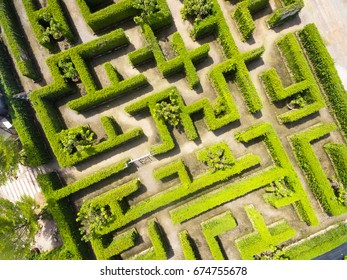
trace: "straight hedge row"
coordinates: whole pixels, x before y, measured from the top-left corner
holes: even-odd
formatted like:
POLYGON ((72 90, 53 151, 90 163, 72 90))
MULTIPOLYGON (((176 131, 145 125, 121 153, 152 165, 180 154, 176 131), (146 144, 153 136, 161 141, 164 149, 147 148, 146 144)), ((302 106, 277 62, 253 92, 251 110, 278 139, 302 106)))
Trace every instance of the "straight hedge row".
POLYGON ((58 256, 54 256, 60 259, 89 259, 90 257, 86 244, 82 241, 77 222, 75 221, 71 203, 68 198, 57 200, 51 196, 54 194, 54 190, 62 187, 62 183, 56 173, 49 173, 47 174, 42 174, 38 175, 37 179, 40 186, 45 196, 49 209, 58 228, 63 242, 62 250, 60 251, 58 256))
POLYGON ((183 252, 184 256, 186 260, 197 260, 199 259, 198 252, 197 253, 194 247, 193 242, 187 230, 185 230, 179 233, 179 238, 180 242, 183 252))
POLYGON ((309 183, 311 189, 323 208, 328 214, 335 215, 339 215, 346 212, 347 208, 340 204, 337 200, 333 189, 329 182, 315 153, 311 146, 311 142, 318 139, 335 130, 336 128, 335 124, 324 124, 320 123, 312 127, 308 130, 294 135, 290 137, 291 142, 295 155, 296 159, 303 170, 309 183))
POLYGON ((76 40, 76 36, 72 31, 68 22, 64 14, 60 0, 47 0, 47 6, 37 10, 36 0, 23 0, 23 4, 27 14, 30 23, 37 39, 39 43, 51 51, 56 51, 58 48, 56 44, 52 40, 48 41, 43 40, 45 28, 42 24, 42 18, 44 14, 51 14, 55 21, 59 23, 61 27, 61 32, 66 40, 73 44, 76 40))
POLYGON ((317 28, 314 24, 308 24, 299 32, 299 36, 309 58, 314 68, 316 74, 326 94, 327 99, 331 106, 345 136, 347 135, 347 94, 342 83, 334 64, 334 62, 329 53, 321 37, 317 28))
POLYGON ((22 75, 26 76, 34 80, 39 80, 40 76, 39 72, 37 68, 32 60, 28 51, 29 47, 26 41, 25 35, 24 31, 21 26, 13 4, 11 1, 1 0, 0 3, 0 23, 6 36, 8 43, 17 66, 22 75))
POLYGON ((57 108, 55 108, 55 102, 75 91, 75 89, 70 82, 66 81, 60 71, 58 64, 61 59, 71 58, 77 71, 87 90, 87 94, 67 104, 77 110, 86 110, 96 106, 105 101, 114 98, 131 90, 147 82, 142 74, 120 82, 107 87, 98 91, 96 89, 95 83, 89 71, 85 61, 96 56, 128 44, 128 40, 122 29, 118 29, 94 40, 70 49, 62 53, 57 54, 48 58, 47 63, 54 79, 54 83, 34 91, 29 96, 41 124, 47 137, 51 147, 59 163, 63 167, 73 165, 95 155, 116 147, 121 144, 143 135, 143 132, 139 127, 123 134, 118 134, 114 130, 108 139, 80 152, 71 155, 64 151, 63 147, 60 142, 61 137, 66 134, 65 125, 61 122, 57 108))
POLYGON ((336 173, 339 180, 347 191, 347 148, 345 144, 341 144, 327 143, 329 144, 324 145, 324 149, 329 156, 331 160, 336 173))
POLYGON ((0 82, 5 94, 9 109, 9 111, 13 124, 16 129, 26 155, 26 163, 32 166, 36 167, 48 162, 50 158, 50 156, 46 148, 45 144, 39 131, 35 119, 35 117, 30 107, 30 104, 26 101, 14 98, 13 96, 19 93, 23 90, 16 72, 12 64, 6 48, 0 40, 0 82))
MULTIPOLYGON (((85 0, 77 0, 77 3, 84 18, 88 25, 96 32, 118 23, 124 20, 140 15, 141 11, 138 10, 133 7, 133 0, 122 0, 111 4, 102 9, 93 12, 92 9, 95 4, 85 0)), ((169 25, 172 23, 172 19, 170 11, 166 3, 166 0, 156 0, 159 7, 159 11, 145 17, 143 20, 147 23, 154 29, 159 29, 169 25)))
POLYGON ((293 260, 310 260, 317 257, 322 255, 325 253, 330 251, 347 242, 347 228, 345 223, 340 223, 318 233, 313 235, 304 240, 297 243, 284 248, 284 252, 286 256, 293 260))

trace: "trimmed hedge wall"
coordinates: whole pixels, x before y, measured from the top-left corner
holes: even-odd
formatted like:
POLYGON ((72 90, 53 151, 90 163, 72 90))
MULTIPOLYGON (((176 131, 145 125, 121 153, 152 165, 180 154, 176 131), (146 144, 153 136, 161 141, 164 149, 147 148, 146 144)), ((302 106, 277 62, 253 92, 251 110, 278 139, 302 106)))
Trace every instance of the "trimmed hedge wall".
POLYGON ((326 94, 327 99, 331 106, 345 136, 347 135, 347 94, 342 83, 334 64, 334 62, 329 53, 321 37, 317 28, 314 24, 307 24, 303 30, 299 31, 299 36, 309 58, 314 68, 316 74, 326 94))
POLYGON ((311 142, 318 139, 335 130, 336 128, 335 124, 325 124, 321 123, 312 127, 308 130, 292 136, 290 138, 294 153, 297 161, 305 173, 311 189, 325 211, 329 214, 336 216, 347 212, 347 208, 345 207, 337 201, 334 191, 324 172, 320 163, 311 146, 311 142))
POLYGON ((236 247, 237 247, 241 254, 242 259, 250 260, 254 259, 254 256, 258 254, 266 251, 290 239, 296 235, 296 231, 288 225, 285 220, 281 220, 269 226, 266 226, 264 219, 260 213, 255 209, 253 205, 248 205, 244 207, 247 215, 251 222, 255 231, 242 237, 235 240, 236 247))
POLYGON ((12 2, 7 0, 0 0, 0 23, 6 36, 8 43, 17 66, 22 75, 26 76, 36 81, 40 79, 39 71, 33 61, 32 61, 28 52, 29 47, 26 41, 24 30, 22 28, 16 12, 12 2))
POLYGON ((302 0, 282 0, 284 7, 277 9, 270 17, 267 21, 268 24, 270 28, 283 24, 285 21, 297 15, 301 10, 304 6, 304 1, 302 0))
POLYGON ((347 148, 345 144, 341 144, 327 143, 329 144, 324 145, 324 149, 329 156, 331 160, 336 173, 339 180, 347 191, 347 148))
POLYGON ((52 193, 53 195, 55 189, 61 187, 62 183, 56 173, 50 173, 38 175, 37 179, 40 186, 44 194, 48 204, 49 210, 52 215, 55 222, 59 230, 63 243, 62 251, 65 253, 60 255, 69 259, 89 259, 90 257, 86 244, 81 240, 81 237, 77 223, 74 218, 75 216, 71 207, 71 203, 68 198, 66 198, 59 200, 52 198, 52 193))
MULTIPOLYGON (((133 7, 133 0, 122 0, 115 3, 111 4, 104 8, 100 10, 93 12, 91 8, 93 8, 92 3, 86 0, 77 0, 77 3, 84 18, 88 25, 96 32, 118 23, 124 20, 140 15, 141 11, 138 10, 133 7)), ((172 23, 172 19, 170 11, 166 3, 166 0, 157 0, 159 11, 143 19, 145 23, 147 23, 154 29, 159 29, 169 25, 172 23)))
MULTIPOLYGON (((235 66, 235 71, 234 69, 236 83, 244 97, 245 102, 251 114, 252 113, 256 113, 262 109, 262 103, 255 88, 245 63, 246 54, 241 54, 233 38, 217 0, 213 0, 213 4, 212 15, 194 24, 192 35, 195 39, 199 39, 209 34, 214 33, 222 47, 226 58, 229 59, 233 59, 235 66)), ((249 52, 257 58, 259 53, 256 55, 251 52, 249 52)))
POLYGON ((87 94, 79 98, 68 103, 71 108, 82 110, 86 110, 99 105, 99 104, 128 92, 139 86, 147 83, 145 77, 141 74, 131 78, 118 82, 114 80, 112 85, 100 90, 96 90, 96 86, 85 61, 115 48, 119 48, 129 43, 123 29, 118 29, 94 40, 70 49, 64 52, 52 56, 47 59, 47 63, 54 79, 54 83, 33 91, 29 96, 41 124, 52 149, 60 165, 63 167, 71 166, 85 160, 90 157, 116 147, 121 144, 143 135, 142 129, 136 128, 123 134, 119 134, 115 131, 108 135, 108 139, 96 144, 92 147, 73 154, 69 154, 64 150, 60 140, 66 132, 64 124, 61 122, 58 111, 54 104, 58 100, 68 95, 76 90, 71 83, 65 80, 58 66, 59 61, 62 59, 70 58, 86 88, 87 94))
MULTIPOLYGON (((296 193, 288 200, 277 200, 274 207, 283 207, 292 204, 300 217, 310 225, 318 225, 318 220, 305 191, 302 186, 300 181, 285 151, 281 142, 272 126, 267 123, 259 123, 242 132, 235 135, 237 141, 248 142, 259 137, 264 136, 264 141, 276 166, 266 169, 262 172, 255 175, 244 180, 233 183, 215 191, 203 195, 198 198, 187 203, 169 212, 174 223, 181 223, 198 215, 225 203, 233 200, 246 194, 266 186, 279 179, 285 178, 288 183, 288 188, 296 193)), ((257 164, 260 162, 260 158, 253 163, 257 164)))
POLYGON ((34 167, 36 167, 48 162, 50 158, 50 156, 46 148, 45 143, 39 131, 35 120, 35 116, 32 111, 28 102, 23 100, 12 97, 23 90, 19 79, 10 59, 6 48, 0 40, 0 82, 5 94, 9 109, 9 111, 13 124, 16 129, 26 155, 26 163, 34 167))
POLYGON ((301 48, 297 39, 293 33, 289 33, 276 42, 281 53, 286 59, 286 64, 296 83, 286 88, 285 89, 275 69, 268 70, 261 75, 261 78, 264 84, 266 90, 272 101, 277 101, 286 99, 300 93, 308 104, 301 108, 287 112, 278 116, 280 122, 284 123, 293 122, 310 115, 318 111, 325 106, 325 103, 319 88, 311 71, 309 65, 306 61, 305 56, 301 48))
POLYGON ((239 2, 236 6, 235 9, 232 14, 233 19, 235 20, 239 31, 240 32, 242 41, 245 41, 251 37, 255 28, 255 24, 249 9, 249 5, 247 1, 243 2, 239 2))
POLYGON ((214 260, 224 260, 225 258, 223 251, 218 240, 218 235, 224 234, 225 232, 229 231, 237 226, 236 220, 232 215, 230 211, 227 211, 221 214, 201 223, 201 228, 210 250, 214 260))
POLYGON ((134 256, 132 259, 141 260, 165 260, 167 259, 167 255, 166 250, 167 252, 168 243, 167 245, 164 236, 163 238, 163 233, 160 226, 157 222, 156 220, 152 220, 148 221, 148 234, 151 241, 153 247, 148 250, 145 250, 145 251, 134 256))
POLYGON ((183 252, 186 261, 187 260, 198 260, 199 258, 198 254, 195 249, 193 243, 192 245, 193 241, 191 238, 187 230, 185 230, 179 233, 179 238, 180 242, 183 252))
POLYGON ((284 252, 286 256, 293 260, 310 260, 326 253, 347 242, 347 228, 344 222, 336 225, 325 230, 318 234, 317 233, 297 243, 284 248, 284 252))
POLYGON ((74 43, 76 40, 75 33, 74 35, 67 20, 62 9, 60 0, 47 0, 47 6, 38 10, 35 1, 36 0, 23 0, 23 4, 27 14, 29 20, 36 37, 39 43, 51 51, 59 50, 57 44, 51 40, 50 42, 43 41, 42 39, 45 28, 40 24, 42 15, 46 13, 50 13, 56 22, 58 22, 61 26, 61 31, 63 35, 70 43, 74 43))

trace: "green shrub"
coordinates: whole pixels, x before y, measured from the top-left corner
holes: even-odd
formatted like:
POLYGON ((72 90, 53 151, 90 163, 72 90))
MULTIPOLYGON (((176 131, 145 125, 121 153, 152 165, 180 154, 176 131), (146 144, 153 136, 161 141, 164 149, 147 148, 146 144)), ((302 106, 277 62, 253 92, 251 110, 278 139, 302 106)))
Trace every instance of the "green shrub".
POLYGON ((237 26, 242 38, 242 41, 245 41, 251 37, 253 32, 255 28, 255 24, 248 8, 248 3, 246 2, 242 2, 238 3, 233 12, 232 15, 237 24, 237 26))
POLYGON ((83 151, 83 150, 91 148, 95 141, 95 134, 89 128, 85 127, 77 127, 74 129, 64 130, 60 132, 61 138, 61 140, 60 140, 64 150, 69 154, 74 154, 74 153, 83 151))
POLYGON ((29 49, 28 45, 25 39, 24 31, 21 27, 14 7, 12 1, 0 0, 0 23, 6 36, 8 43, 17 66, 20 71, 22 75, 26 76, 34 80, 39 80, 40 76, 39 72, 33 61, 31 59, 27 49, 29 49))
POLYGON ((181 109, 178 103, 178 100, 177 95, 174 94, 174 92, 170 92, 169 97, 169 102, 163 101, 160 102, 155 104, 155 115, 162 118, 166 121, 172 126, 177 128, 179 125, 181 121, 180 119, 181 109))
POLYGON ((307 24, 304 29, 299 32, 299 36, 309 58, 314 68, 316 74, 330 104, 345 136, 347 135, 347 101, 346 97, 347 95, 337 71, 334 65, 334 62, 329 53, 315 25, 313 24, 307 24))
POLYGON ((197 22, 211 15, 212 11, 213 1, 211 0, 184 0, 184 6, 181 12, 182 15, 184 19, 188 18, 192 18, 195 22, 197 22))
POLYGON ((285 6, 276 10, 270 17, 267 21, 268 24, 270 28, 283 24, 288 19, 293 17, 299 13, 304 6, 304 4, 303 0, 290 0, 288 1, 283 1, 285 6))

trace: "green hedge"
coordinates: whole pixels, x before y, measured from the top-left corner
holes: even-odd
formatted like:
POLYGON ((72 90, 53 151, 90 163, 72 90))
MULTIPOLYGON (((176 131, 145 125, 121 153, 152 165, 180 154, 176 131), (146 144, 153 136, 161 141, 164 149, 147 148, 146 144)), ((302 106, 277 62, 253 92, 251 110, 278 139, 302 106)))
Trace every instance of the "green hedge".
POLYGON ((249 9, 248 8, 248 3, 246 2, 240 2, 236 5, 235 9, 232 14, 233 19, 235 20, 239 31, 241 35, 242 41, 245 41, 251 37, 253 32, 255 28, 255 24, 249 9))
POLYGON ((283 24, 285 21, 293 17, 299 13, 304 6, 304 1, 302 0, 287 0, 283 1, 285 6, 276 10, 269 18, 267 22, 270 28, 283 24))
POLYGON ((313 148, 310 146, 312 141, 319 139, 337 128, 334 124, 324 124, 320 123, 306 131, 297 134, 290 137, 291 142, 295 155, 296 159, 303 170, 309 183, 311 189, 323 208, 328 214, 335 215, 339 215, 346 212, 347 208, 342 205, 338 202, 333 189, 330 184, 318 159, 314 152, 313 148))
POLYGON ((300 93, 308 104, 301 108, 289 111, 278 116, 280 122, 285 123, 296 121, 318 111, 325 106, 325 103, 319 88, 311 71, 309 65, 306 61, 305 56, 294 33, 289 33, 276 42, 279 49, 282 54, 286 59, 286 63, 296 83, 286 88, 285 89, 275 69, 272 68, 268 70, 261 75, 265 88, 272 101, 277 101, 286 99, 300 93))
POLYGON ((56 223, 63 241, 63 245, 62 249, 64 253, 60 253, 60 255, 69 259, 88 259, 91 257, 88 252, 86 244, 82 241, 78 226, 75 220, 72 208, 71 203, 68 198, 56 200, 50 196, 54 193, 54 189, 59 188, 61 184, 60 180, 56 173, 49 173, 47 174, 38 175, 37 179, 40 186, 44 194, 48 204, 49 210, 52 215, 55 222, 56 223))
POLYGON ((281 220, 269 226, 266 225, 264 219, 260 213, 255 209, 253 205, 246 205, 245 208, 246 213, 252 224, 255 231, 242 237, 235 240, 236 247, 237 247, 241 254, 242 259, 253 260, 254 256, 258 254, 266 251, 290 239, 296 235, 296 231, 288 225, 285 220, 281 220))
MULTIPOLYGON (((133 7, 133 0, 122 0, 112 4, 100 10, 92 12, 91 8, 96 5, 86 0, 77 0, 77 3, 84 18, 88 25, 96 32, 106 28, 112 25, 115 25, 124 20, 140 15, 141 11, 138 10, 133 7)), ((159 29, 169 25, 172 23, 172 19, 170 11, 167 5, 165 0, 157 0, 159 7, 159 11, 145 18, 144 17, 144 21, 150 25, 154 29, 159 29)))
POLYGON ((9 109, 9 111, 14 127, 15 127, 22 144, 24 150, 26 154, 26 163, 32 166, 36 167, 48 162, 50 158, 50 156, 45 146, 45 142, 42 138, 37 126, 34 115, 28 102, 23 100, 15 98, 12 96, 23 91, 22 87, 16 72, 11 63, 6 47, 5 47, 0 40, 0 82, 5 94, 9 109))
POLYGON ((237 226, 236 220, 232 215, 230 211, 227 211, 210 219, 201 223, 201 228, 210 250, 214 260, 224 260, 225 258, 224 253, 223 255, 223 250, 220 246, 220 242, 218 242, 218 235, 224 234, 225 232, 229 231, 237 226))
POLYGON ((326 151, 330 158, 333 164, 336 173, 338 178, 346 190, 347 190, 347 148, 345 144, 339 144, 329 143, 325 145, 324 146, 324 150, 326 151))
POLYGON ((330 105, 333 110, 345 136, 347 135, 347 94, 342 83, 334 64, 334 62, 329 53, 321 37, 317 28, 314 24, 307 24, 304 29, 299 32, 299 36, 309 58, 310 59, 320 83, 325 91, 328 102, 329 101, 330 105))
POLYGON ((198 254, 195 249, 193 244, 192 244, 193 242, 186 229, 183 231, 179 233, 179 238, 180 242, 183 252, 184 256, 186 260, 198 260, 199 258, 198 254))
POLYGON ((89 59, 113 49, 121 47, 129 43, 123 29, 118 29, 94 40, 70 49, 64 52, 52 56, 47 59, 47 63, 54 79, 54 83, 33 91, 29 96, 41 124, 52 149, 60 165, 63 167, 71 166, 85 160, 90 157, 116 147, 121 144, 143 135, 143 132, 139 127, 123 134, 112 133, 107 140, 98 143, 90 148, 70 155, 63 150, 60 140, 66 131, 63 131, 65 127, 60 118, 59 113, 54 104, 59 100, 77 89, 70 83, 66 81, 62 75, 58 66, 58 62, 62 59, 70 58, 73 63, 77 71, 87 90, 87 94, 79 98, 68 103, 71 108, 82 110, 86 110, 134 89, 147 82, 143 74, 118 82, 114 80, 111 86, 98 90, 88 68, 85 60, 89 59))
POLYGON ((148 234, 153 246, 152 248, 134 256, 133 259, 140 260, 166 260, 167 258, 167 253, 168 243, 167 245, 164 236, 163 238, 163 233, 160 226, 156 221, 157 220, 150 220, 148 223, 148 234))
POLYGON ((71 43, 73 43, 77 40, 75 35, 72 31, 62 9, 60 0, 47 0, 47 6, 41 9, 37 9, 36 0, 23 0, 23 4, 30 22, 32 28, 39 43, 51 51, 57 51, 58 47, 56 43, 52 39, 48 42, 42 40, 43 35, 45 28, 40 24, 42 15, 46 13, 50 13, 56 22, 58 22, 61 26, 61 31, 65 39, 71 43))
MULTIPOLYGON (((292 204, 300 217, 307 223, 311 225, 318 225, 318 220, 305 191, 302 186, 277 134, 271 125, 266 123, 259 123, 249 128, 245 131, 236 134, 235 137, 238 141, 248 142, 259 137, 264 136, 264 141, 276 166, 264 170, 264 171, 244 180, 226 186, 213 192, 205 194, 196 199, 181 206, 170 212, 173 223, 180 223, 225 203, 233 200, 255 190, 266 186, 279 179, 285 178, 288 183, 288 188, 294 191, 295 195, 288 200, 281 200, 277 201, 275 206, 281 207, 292 204)), ((254 165, 258 164, 261 160, 255 156, 254 165)))
POLYGON ((285 255, 294 260, 310 260, 326 253, 330 251, 347 242, 347 227, 344 223, 340 223, 319 233, 313 235, 297 243, 284 248, 285 255))
POLYGON ((134 66, 137 66, 142 64, 154 58, 153 53, 150 47, 148 46, 141 48, 134 51, 128 54, 129 59, 134 66))
POLYGON ((26 41, 24 30, 22 29, 14 7, 12 1, 2 0, 0 2, 0 23, 6 36, 12 54, 15 60, 16 64, 22 75, 26 76, 36 81, 40 79, 40 75, 38 70, 35 64, 31 59, 28 51, 29 47, 26 41))

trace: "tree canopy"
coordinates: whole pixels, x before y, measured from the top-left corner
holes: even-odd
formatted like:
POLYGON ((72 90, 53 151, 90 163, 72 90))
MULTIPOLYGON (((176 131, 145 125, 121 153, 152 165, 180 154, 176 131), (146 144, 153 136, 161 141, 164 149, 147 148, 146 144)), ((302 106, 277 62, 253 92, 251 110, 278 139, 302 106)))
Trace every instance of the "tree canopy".
POLYGON ((37 220, 37 216, 34 211, 36 204, 32 198, 28 196, 23 196, 20 201, 13 203, 5 198, 0 198, 0 259, 15 259, 17 260, 26 258, 30 251, 30 246, 39 227, 37 220))
POLYGON ((0 185, 4 184, 8 179, 16 175, 18 170, 19 161, 20 161, 19 149, 18 145, 15 140, 11 139, 12 138, 5 139, 3 135, 0 135, 0 185))

